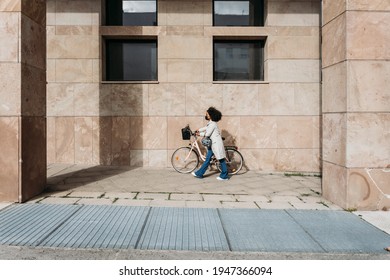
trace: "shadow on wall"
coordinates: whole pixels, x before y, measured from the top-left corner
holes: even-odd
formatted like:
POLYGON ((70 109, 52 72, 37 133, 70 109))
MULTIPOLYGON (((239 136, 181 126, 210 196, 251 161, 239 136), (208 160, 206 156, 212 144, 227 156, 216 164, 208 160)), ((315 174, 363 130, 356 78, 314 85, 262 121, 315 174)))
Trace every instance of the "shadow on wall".
MULTIPOLYGON (((225 146, 234 146, 238 148, 239 149, 239 148, 237 145, 236 136, 232 135, 228 130, 224 129, 222 129, 221 132, 222 137, 225 138, 224 143, 225 146)), ((244 159, 243 166, 241 170, 237 175, 243 174, 249 171, 250 170, 246 164, 245 161, 245 157, 244 159)), ((240 150, 238 150, 240 152, 241 154, 240 150)))

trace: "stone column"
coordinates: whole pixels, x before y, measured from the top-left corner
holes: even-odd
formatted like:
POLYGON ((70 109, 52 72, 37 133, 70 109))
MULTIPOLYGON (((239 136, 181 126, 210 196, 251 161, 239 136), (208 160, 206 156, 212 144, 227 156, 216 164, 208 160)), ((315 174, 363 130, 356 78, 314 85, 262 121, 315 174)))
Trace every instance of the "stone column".
POLYGON ((46 180, 46 29, 46 0, 1 0, 0 5, 0 201, 23 202, 41 192, 44 188, 46 180))
POLYGON ((390 71, 390 1, 374 0, 323 0, 322 53, 323 88, 322 99, 323 122, 323 196, 346 209, 382 210, 390 207, 390 71))

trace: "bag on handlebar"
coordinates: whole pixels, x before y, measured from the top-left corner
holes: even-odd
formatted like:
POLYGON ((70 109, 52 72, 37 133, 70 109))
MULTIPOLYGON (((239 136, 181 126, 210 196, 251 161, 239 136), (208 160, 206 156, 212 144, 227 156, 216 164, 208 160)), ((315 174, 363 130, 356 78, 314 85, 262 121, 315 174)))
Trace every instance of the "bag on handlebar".
POLYGON ((182 135, 182 139, 185 140, 190 140, 191 136, 191 132, 188 126, 185 126, 187 127, 181 129, 182 135))
POLYGON ((204 137, 201 141, 202 145, 208 148, 211 148, 212 142, 210 138, 211 137, 204 137))

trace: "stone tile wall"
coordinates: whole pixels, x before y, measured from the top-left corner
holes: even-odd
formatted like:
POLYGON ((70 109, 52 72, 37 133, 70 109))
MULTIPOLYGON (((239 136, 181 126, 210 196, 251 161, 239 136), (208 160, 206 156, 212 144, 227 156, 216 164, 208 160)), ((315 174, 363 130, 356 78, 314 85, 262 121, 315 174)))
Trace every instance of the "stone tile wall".
POLYGON ((389 44, 390 1, 349 0, 337 1, 324 0, 323 24, 323 106, 323 155, 324 159, 323 174, 323 183, 324 195, 344 208, 375 209, 390 208, 390 195, 388 187, 390 180, 390 147, 389 143, 390 135, 390 92, 388 88, 388 82, 390 77, 389 44))
POLYGON ((220 126, 229 142, 238 145, 249 169, 271 171, 297 171, 320 172, 320 27, 320 13, 321 1, 266 1, 267 12, 265 28, 212 27, 212 0, 187 1, 158 0, 158 27, 113 27, 101 26, 99 31, 101 13, 99 0, 72 1, 68 0, 47 0, 48 66, 48 162, 85 163, 157 167, 170 167, 170 155, 177 147, 188 144, 181 137, 180 129, 189 123, 194 129, 204 125, 204 112, 210 106, 215 106, 221 110, 224 116, 220 126), (101 83, 102 36, 155 36, 158 40, 158 83, 101 83), (266 81, 262 83, 213 83, 213 36, 254 36, 266 39, 266 81))

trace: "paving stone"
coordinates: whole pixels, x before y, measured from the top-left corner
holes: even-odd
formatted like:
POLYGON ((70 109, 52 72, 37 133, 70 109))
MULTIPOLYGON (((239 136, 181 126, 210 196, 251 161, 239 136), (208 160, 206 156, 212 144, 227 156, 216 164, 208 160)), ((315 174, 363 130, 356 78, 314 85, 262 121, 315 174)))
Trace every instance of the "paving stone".
POLYGON ((76 202, 80 200, 80 198, 69 198, 71 197, 63 198, 49 197, 44 199, 40 201, 39 202, 39 203, 44 204, 53 204, 70 205, 75 204, 76 202))
POLYGON ((0 203, 0 210, 5 208, 13 204, 11 203, 0 203))
POLYGON ((299 209, 314 210, 333 210, 320 203, 315 203, 308 202, 310 203, 302 203, 304 202, 298 203, 300 202, 296 203, 295 202, 291 203, 295 209, 299 209))
POLYGON ((220 202, 216 201, 186 201, 186 207, 189 208, 222 208, 222 204, 220 202))
POLYGON ((202 201, 203 199, 203 197, 199 194, 171 194, 170 199, 171 200, 178 200, 195 201, 202 201))
POLYGON ((261 209, 294 209, 294 208, 290 203, 286 202, 273 202, 269 203, 261 202, 256 202, 256 203, 260 208, 261 209))
POLYGON ((265 196, 259 195, 235 195, 235 197, 238 201, 243 202, 251 202, 255 201, 264 202, 268 202, 269 200, 269 198, 265 196))
POLYGON ((107 192, 104 194, 104 198, 108 198, 113 199, 117 198, 134 199, 137 194, 138 193, 124 192, 107 192))
POLYGON ((44 193, 48 196, 53 197, 65 197, 69 195, 72 191, 71 190, 68 190, 64 191, 60 191, 52 192, 44 193))
POLYGON ((201 195, 203 196, 204 201, 236 201, 235 197, 232 195, 219 195, 205 194, 201 195))
POLYGON ((185 201, 180 201, 162 200, 152 200, 149 205, 149 206, 154 207, 186 207, 185 201))
POLYGON ((158 200, 168 200, 169 196, 169 193, 139 193, 136 198, 137 200, 141 199, 158 200))
POLYGON ((78 191, 74 191, 68 195, 68 197, 72 197, 87 198, 98 198, 103 196, 105 194, 102 192, 90 192, 78 191))
POLYGON ((83 198, 78 201, 77 200, 77 204, 82 205, 111 205, 113 204, 113 200, 112 199, 102 198, 97 199, 93 198, 83 198))
POLYGON ((119 199, 114 202, 114 205, 125 206, 149 206, 151 201, 152 200, 145 200, 123 199, 119 199))
POLYGON ((255 209, 259 209, 259 207, 253 202, 222 202, 222 207, 225 208, 244 208, 251 209, 251 208, 255 209))
POLYGON ((303 202, 300 199, 295 196, 282 196, 274 195, 276 196, 271 196, 270 199, 273 202, 285 202, 298 203, 303 202))

